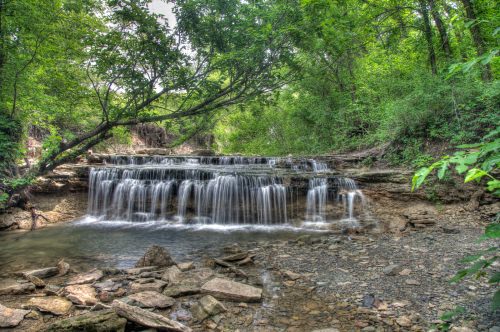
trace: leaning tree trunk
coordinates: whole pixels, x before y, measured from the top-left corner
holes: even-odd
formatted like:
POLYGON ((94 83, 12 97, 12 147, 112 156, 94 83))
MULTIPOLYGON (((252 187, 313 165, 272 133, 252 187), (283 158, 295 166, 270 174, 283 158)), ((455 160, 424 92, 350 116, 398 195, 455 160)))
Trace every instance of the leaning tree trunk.
POLYGON ((436 2, 435 0, 429 0, 430 7, 433 18, 440 37, 442 49, 448 59, 451 59, 452 55, 452 53, 449 41, 448 34, 444 25, 437 7, 436 2))
POLYGON ((436 57, 432 40, 432 32, 429 17, 428 11, 427 4, 425 0, 419 0, 420 10, 423 19, 424 29, 424 33, 427 44, 429 60, 433 76, 437 74, 437 68, 436 57))
MULTIPOLYGON (((474 44, 476 48, 477 55, 480 56, 484 55, 486 52, 486 47, 485 42, 482 36, 481 29, 479 24, 472 24, 469 29, 471 33, 474 44)), ((477 17, 473 5, 470 0, 461 0, 464 6, 467 18, 469 21, 473 21, 477 20, 477 17)), ((485 81, 492 81, 492 74, 490 65, 486 64, 483 69, 482 74, 482 79, 485 81)))

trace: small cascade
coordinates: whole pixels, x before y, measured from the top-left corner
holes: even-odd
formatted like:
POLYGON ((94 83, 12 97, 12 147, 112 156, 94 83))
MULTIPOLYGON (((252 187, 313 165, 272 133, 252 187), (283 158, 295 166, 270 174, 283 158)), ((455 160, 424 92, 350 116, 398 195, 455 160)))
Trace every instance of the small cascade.
POLYGON ((107 157, 105 166, 91 168, 89 179, 89 199, 88 214, 102 220, 132 221, 131 222, 157 221, 188 224, 256 224, 261 225, 300 224, 304 221, 327 223, 342 219, 355 220, 357 211, 355 207, 363 196, 353 180, 333 175, 326 164, 310 160, 300 160, 294 166, 292 159, 232 156, 226 157, 125 156, 107 157))

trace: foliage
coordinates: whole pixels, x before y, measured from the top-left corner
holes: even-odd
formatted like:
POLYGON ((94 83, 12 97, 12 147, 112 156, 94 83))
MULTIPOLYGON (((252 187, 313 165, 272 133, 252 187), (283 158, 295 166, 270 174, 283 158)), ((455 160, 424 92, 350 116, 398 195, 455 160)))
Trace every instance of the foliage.
MULTIPOLYGON (((438 179, 443 179, 448 171, 453 168, 458 174, 464 174, 464 183, 475 181, 479 183, 483 180, 487 190, 491 192, 495 197, 500 197, 500 181, 492 174, 497 174, 500 166, 500 127, 498 127, 483 138, 482 142, 474 144, 468 144, 459 146, 460 150, 456 152, 451 156, 445 156, 427 167, 423 167, 414 174, 412 181, 412 191, 422 186, 431 173, 436 172, 438 179)), ((451 279, 451 282, 457 282, 466 277, 473 276, 476 278, 487 276, 489 268, 500 258, 500 247, 496 245, 486 250, 479 252, 474 255, 464 258, 463 263, 471 264, 469 267, 461 270, 451 279)), ((500 237, 500 222, 498 214, 496 220, 487 226, 481 240, 498 240, 500 237)), ((492 306, 494 310, 500 309, 500 289, 497 289, 493 297, 492 306)), ((498 288, 500 281, 500 272, 495 272, 489 278, 488 282, 498 288)))
POLYGON ((452 320, 465 312, 465 308, 459 306, 454 309, 446 312, 441 315, 440 318, 443 322, 436 325, 435 327, 440 331, 449 331, 451 324, 452 320))

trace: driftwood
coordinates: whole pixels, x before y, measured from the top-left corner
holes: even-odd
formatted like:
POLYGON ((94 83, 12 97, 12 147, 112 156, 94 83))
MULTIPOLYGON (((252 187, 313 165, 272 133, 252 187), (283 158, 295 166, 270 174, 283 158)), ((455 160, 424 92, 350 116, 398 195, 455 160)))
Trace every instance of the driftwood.
POLYGON ((161 315, 148 311, 138 307, 129 305, 121 301, 113 300, 112 307, 116 314, 140 325, 151 328, 156 329, 159 331, 184 332, 191 332, 192 330, 188 327, 176 321, 170 319, 161 315))

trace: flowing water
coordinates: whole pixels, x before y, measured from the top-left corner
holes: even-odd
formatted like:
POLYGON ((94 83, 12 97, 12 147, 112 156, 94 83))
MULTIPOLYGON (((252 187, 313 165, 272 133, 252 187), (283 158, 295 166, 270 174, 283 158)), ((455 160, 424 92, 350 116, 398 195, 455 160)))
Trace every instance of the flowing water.
POLYGON ((294 161, 289 158, 211 157, 114 156, 107 159, 104 165, 92 168, 89 175, 88 216, 69 224, 54 226, 32 232, 9 232, 1 234, 0 275, 15 271, 54 265, 62 257, 77 267, 108 266, 131 267, 150 245, 156 244, 166 247, 178 261, 182 261, 220 249, 223 244, 295 238, 298 233, 323 232, 333 225, 345 227, 357 226, 362 212, 363 196, 353 180, 339 176, 322 163, 311 160, 294 161))

